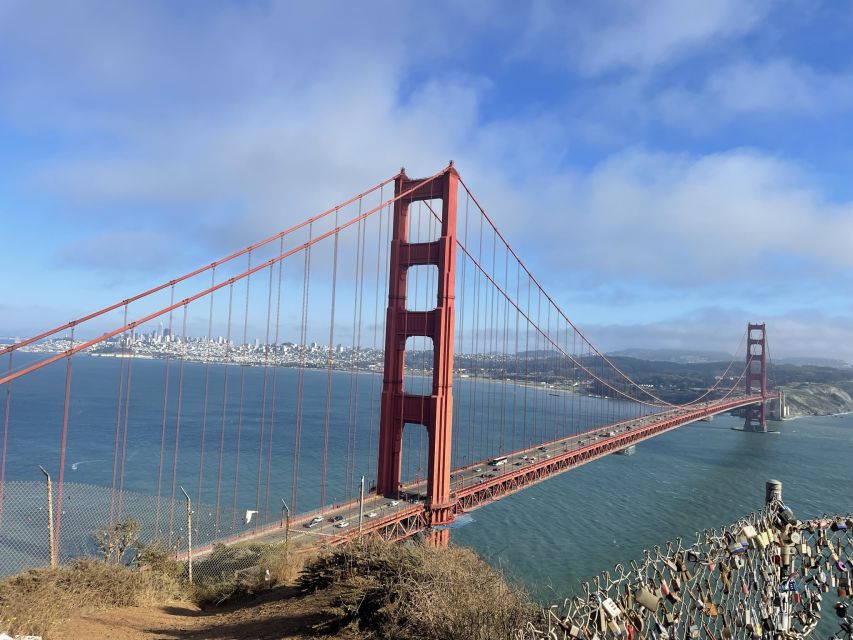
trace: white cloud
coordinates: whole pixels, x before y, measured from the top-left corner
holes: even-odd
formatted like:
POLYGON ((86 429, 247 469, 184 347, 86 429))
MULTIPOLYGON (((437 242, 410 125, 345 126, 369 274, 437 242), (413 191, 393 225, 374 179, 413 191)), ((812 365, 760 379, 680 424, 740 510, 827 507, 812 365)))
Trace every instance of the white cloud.
POLYGON ((672 88, 663 92, 656 101, 664 119, 672 123, 695 129, 709 129, 719 122, 742 116, 775 116, 795 114, 814 116, 848 110, 853 106, 853 74, 836 72, 826 73, 790 59, 774 59, 761 62, 746 60, 736 61, 712 72, 698 89, 693 90, 683 87, 672 88))
POLYGON ((853 268, 849 242, 853 235, 853 203, 835 203, 825 200, 814 180, 795 165, 753 150, 738 150, 710 155, 664 154, 633 150, 615 154, 588 173, 550 176, 547 185, 537 185, 549 206, 539 208, 552 212, 543 223, 549 230, 552 264, 560 260, 566 269, 589 268, 606 278, 638 277, 688 288, 727 282, 750 275, 761 281, 773 276, 772 260, 779 255, 840 270, 853 268))
MULTIPOLYGON (((6 114, 23 128, 62 134, 75 145, 40 165, 30 185, 35 192, 48 191, 67 206, 84 238, 75 247, 103 246, 103 239, 127 233, 128 224, 114 212, 143 210, 148 223, 189 241, 209 259, 279 230, 394 173, 403 163, 412 177, 433 173, 452 159, 507 236, 549 286, 625 283, 677 292, 759 286, 780 278, 774 259, 806 263, 834 276, 852 268, 853 205, 823 197, 819 183, 792 160, 781 160, 758 150, 735 149, 711 155, 660 153, 640 148, 617 151, 589 169, 573 168, 575 125, 557 105, 515 111, 496 119, 483 106, 495 88, 488 79, 430 65, 465 46, 435 34, 457 34, 461 25, 435 22, 432 11, 404 15, 392 30, 387 19, 396 6, 383 6, 367 17, 349 13, 328 21, 329 7, 300 8, 301 16, 274 4, 270 12, 234 8, 206 15, 199 24, 168 20, 145 3, 121 10, 108 3, 106 17, 90 16, 78 7, 17 32, 0 26, 0 52, 28 53, 21 70, 0 86, 6 114)), ((753 30, 765 10, 764 3, 677 3, 661 1, 644 4, 611 2, 587 15, 546 3, 528 35, 544 47, 559 37, 584 73, 653 69, 753 30)), ((754 112, 773 107, 794 82, 791 102, 801 110, 814 109, 809 92, 830 79, 791 62, 761 67, 730 65, 708 80, 703 91, 729 111, 754 112)), ((587 103, 591 115, 615 108, 633 118, 645 105, 622 99, 615 105, 587 103)), ((157 254, 161 266, 176 253, 168 246, 157 254)), ((812 277, 791 271, 791 288, 812 277)), ((590 123, 608 131, 606 117, 590 123)), ((635 98, 649 88, 640 81, 635 98)))
POLYGON ((524 45, 527 50, 541 52, 543 43, 565 55, 584 73, 592 76, 619 70, 646 70, 662 65, 669 65, 702 49, 722 47, 726 42, 750 32, 759 25, 769 8, 769 3, 764 0, 741 1, 737 0, 655 0, 644 2, 625 0, 608 1, 566 9, 565 3, 555 2, 538 3, 530 21, 524 45))

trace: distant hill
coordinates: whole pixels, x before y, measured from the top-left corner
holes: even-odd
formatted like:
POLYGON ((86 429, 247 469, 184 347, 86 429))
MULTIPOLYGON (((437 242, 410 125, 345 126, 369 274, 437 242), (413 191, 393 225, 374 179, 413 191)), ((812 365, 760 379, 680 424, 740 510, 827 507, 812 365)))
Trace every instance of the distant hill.
POLYGON ((842 360, 838 359, 814 357, 790 357, 786 358, 774 358, 773 361, 779 364, 788 364, 800 366, 807 366, 828 367, 846 369, 853 367, 852 365, 842 360))
POLYGON ((729 362, 732 358, 731 354, 719 351, 686 350, 674 349, 655 349, 631 348, 607 353, 608 356, 627 357, 650 361, 669 362, 683 364, 695 364, 715 362, 729 362))

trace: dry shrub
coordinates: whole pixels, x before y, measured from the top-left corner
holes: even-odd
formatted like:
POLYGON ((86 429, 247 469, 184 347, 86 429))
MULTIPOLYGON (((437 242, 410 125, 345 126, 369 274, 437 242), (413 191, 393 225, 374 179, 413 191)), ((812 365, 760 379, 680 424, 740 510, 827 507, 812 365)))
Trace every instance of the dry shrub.
POLYGON ((194 566, 195 583, 194 598, 197 604, 206 608, 246 598, 260 591, 279 585, 292 584, 298 576, 303 564, 302 558, 293 553, 285 544, 269 544, 253 542, 228 545, 216 545, 210 555, 197 562, 194 566))
POLYGON ((70 617, 84 612, 116 607, 146 605, 165 602, 183 596, 183 590, 179 580, 155 571, 140 571, 91 559, 80 559, 67 567, 33 569, 0 581, 0 629, 15 634, 30 634, 48 637, 57 624, 70 617))
POLYGON ((383 638, 486 639, 508 637, 534 616, 534 609, 523 590, 509 584, 472 551, 460 548, 438 549, 417 544, 395 545, 372 539, 331 550, 311 563, 304 571, 299 582, 302 588, 310 591, 333 587, 339 591, 338 625, 354 624, 383 638))
POLYGON ((176 583, 183 583, 186 573, 186 564, 176 559, 173 549, 168 545, 160 541, 153 541, 146 544, 139 544, 136 550, 135 563, 140 569, 158 574, 164 578, 172 580, 176 583))

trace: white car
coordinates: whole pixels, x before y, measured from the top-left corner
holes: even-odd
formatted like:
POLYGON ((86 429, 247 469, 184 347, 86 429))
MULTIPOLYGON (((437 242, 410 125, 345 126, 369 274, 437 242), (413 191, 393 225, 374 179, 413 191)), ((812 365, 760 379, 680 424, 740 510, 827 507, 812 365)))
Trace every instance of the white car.
POLYGON ((389 506, 393 507, 398 505, 401 502, 398 500, 393 500, 389 502, 388 505, 389 506))
POLYGON ((370 511, 370 512, 366 514, 366 518, 372 518, 370 519, 378 517, 378 513, 374 511, 370 511))
POLYGON ((480 473, 482 470, 481 466, 474 469, 475 474, 476 473, 480 473))
POLYGON ((349 522, 345 520, 339 522, 335 525, 336 527, 341 529, 345 528, 349 526, 349 522))
POLYGON ((319 516, 316 516, 304 525, 307 528, 312 528, 318 525, 323 522, 323 518, 319 516))

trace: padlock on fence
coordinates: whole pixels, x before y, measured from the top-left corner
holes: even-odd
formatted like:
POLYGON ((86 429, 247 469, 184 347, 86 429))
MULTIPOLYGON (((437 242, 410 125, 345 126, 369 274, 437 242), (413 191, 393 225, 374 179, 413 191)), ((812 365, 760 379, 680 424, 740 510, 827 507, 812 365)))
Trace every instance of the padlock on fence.
POLYGON ((837 595, 842 598, 848 598, 850 595, 850 577, 848 573, 844 572, 838 577, 837 595))
POLYGON ((636 602, 649 611, 652 612, 656 611, 660 603, 661 596, 645 585, 642 585, 634 591, 634 595, 636 602))

